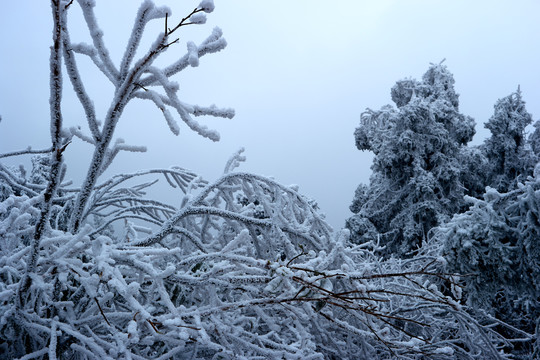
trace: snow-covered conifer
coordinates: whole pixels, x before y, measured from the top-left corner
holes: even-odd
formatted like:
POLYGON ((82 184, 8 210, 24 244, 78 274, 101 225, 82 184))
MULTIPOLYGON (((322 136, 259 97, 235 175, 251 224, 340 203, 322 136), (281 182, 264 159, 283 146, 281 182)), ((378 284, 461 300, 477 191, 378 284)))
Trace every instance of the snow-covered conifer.
POLYGON ((491 135, 484 143, 482 149, 489 162, 487 185, 497 189, 503 193, 515 188, 517 181, 526 179, 527 176, 532 175, 532 171, 536 162, 536 157, 531 146, 527 141, 525 129, 532 121, 532 116, 527 111, 519 89, 508 96, 498 100, 494 107, 494 113, 485 126, 490 130, 491 135))
MULTIPOLYGON (((517 183, 514 190, 504 193, 488 187, 482 199, 468 198, 473 203, 469 210, 456 216, 449 222, 436 229, 434 240, 442 245, 441 254, 447 261, 447 271, 463 274, 464 294, 467 304, 476 309, 482 309, 498 319, 511 324, 525 333, 538 335, 538 319, 540 319, 540 307, 538 301, 540 294, 540 225, 538 221, 540 217, 540 180, 536 174, 523 183, 517 183)), ((512 353, 526 360, 533 351, 540 355, 540 344, 529 341, 516 346, 512 353)))
POLYGON ((474 133, 474 120, 458 112, 458 96, 455 92, 453 76, 443 64, 431 66, 420 81, 410 79, 399 81, 392 89, 392 97, 397 107, 385 106, 378 111, 368 110, 362 116, 360 125, 355 132, 356 144, 359 149, 372 151, 375 155, 372 167, 373 172, 369 186, 360 185, 350 209, 356 214, 347 220, 347 226, 352 232, 353 241, 359 243, 376 234, 384 248, 382 252, 385 256, 402 256, 419 247, 427 238, 430 230, 457 211, 463 203, 464 190, 461 181, 462 166, 460 160, 463 145, 470 141, 474 133))

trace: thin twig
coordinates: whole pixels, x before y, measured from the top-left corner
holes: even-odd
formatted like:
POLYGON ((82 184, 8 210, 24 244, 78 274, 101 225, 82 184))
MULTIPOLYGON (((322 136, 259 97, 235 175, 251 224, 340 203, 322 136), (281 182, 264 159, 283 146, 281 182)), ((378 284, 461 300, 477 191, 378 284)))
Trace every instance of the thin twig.
POLYGON ((147 319, 147 321, 152 327, 156 333, 161 334, 162 334, 157 328, 153 322, 151 320, 147 319))
POLYGON ((50 147, 50 148, 38 150, 32 150, 30 147, 26 150, 16 151, 8 153, 0 154, 0 158, 23 155, 32 154, 44 154, 52 152, 52 147, 50 147))
POLYGON ((168 36, 174 32, 179 28, 182 26, 193 24, 194 23, 186 23, 187 20, 193 15, 199 12, 204 11, 203 9, 199 9, 195 8, 189 15, 183 18, 182 19, 178 25, 176 26, 171 30, 166 31, 166 36, 168 36))
POLYGON ((110 322, 109 322, 104 313, 96 297, 94 297, 94 299, 104 319, 109 326, 111 326, 110 322))

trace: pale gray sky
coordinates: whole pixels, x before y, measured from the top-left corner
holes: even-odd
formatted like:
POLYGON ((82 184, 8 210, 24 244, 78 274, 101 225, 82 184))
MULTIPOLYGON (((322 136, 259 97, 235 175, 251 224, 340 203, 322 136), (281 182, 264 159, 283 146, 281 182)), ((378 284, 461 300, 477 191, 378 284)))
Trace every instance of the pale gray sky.
MULTIPOLYGON (((348 208, 357 184, 368 181, 372 155, 355 150, 353 133, 366 106, 375 109, 391 102, 390 89, 397 80, 407 77, 420 78, 431 63, 443 60, 455 77, 461 111, 477 120, 477 144, 486 134, 483 124, 492 114, 495 101, 515 91, 519 83, 528 109, 536 120, 540 118, 540 1, 464 0, 376 0, 369 1, 265 0, 216 0, 216 8, 204 26, 182 28, 180 44, 170 49, 162 65, 185 54, 186 40, 201 42, 215 26, 221 27, 229 44, 223 52, 202 57, 199 68, 191 68, 175 77, 180 84, 182 100, 202 105, 213 104, 236 109, 235 119, 200 119, 202 123, 221 132, 221 142, 214 143, 191 132, 182 122, 178 138, 171 134, 159 111, 149 103, 134 102, 126 110, 116 134, 130 144, 145 145, 150 149, 144 154, 126 153, 118 157, 114 171, 125 171, 177 165, 193 170, 211 181, 219 176, 229 156, 240 147, 245 147, 248 160, 240 169, 270 176, 283 183, 300 185, 301 192, 317 200, 332 226, 341 227, 350 214, 348 208)), ((0 116, 0 153, 28 147, 43 148, 49 146, 48 71, 48 50, 51 43, 50 2, 42 0, 4 1, 0 15, 0 116)), ((98 19, 113 59, 119 64, 139 3, 134 0, 97 1, 98 19)), ((110 101, 111 88, 86 60, 81 59, 82 75, 98 109, 98 116, 103 117, 110 101)), ((69 178, 79 181, 86 171, 91 148, 77 140, 68 148, 69 178)), ((63 105, 66 125, 87 124, 67 81, 63 105)), ((72 42, 89 41, 78 7, 74 4, 70 16, 72 42)), ((173 11, 172 22, 182 17, 198 4, 198 0, 161 0, 156 3, 169 5, 173 11)), ((149 28, 146 46, 164 26, 161 20, 149 28)))

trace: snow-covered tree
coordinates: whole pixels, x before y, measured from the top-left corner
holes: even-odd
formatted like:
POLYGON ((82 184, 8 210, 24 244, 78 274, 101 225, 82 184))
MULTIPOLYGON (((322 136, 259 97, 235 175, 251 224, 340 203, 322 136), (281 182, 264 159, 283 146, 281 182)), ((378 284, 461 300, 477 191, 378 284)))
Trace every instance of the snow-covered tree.
POLYGON ((520 88, 508 96, 498 100, 494 107, 494 114, 485 125, 491 132, 491 136, 484 142, 482 149, 488 161, 487 184, 501 192, 507 192, 516 186, 516 182, 531 175, 536 161, 536 156, 526 137, 526 127, 532 123, 532 116, 527 112, 520 88))
POLYGON ((362 185, 357 189, 351 209, 355 214, 347 220, 347 227, 352 231, 352 240, 357 243, 376 237, 384 247, 382 254, 386 256, 403 256, 416 249, 427 239, 429 230, 459 210, 463 203, 462 199, 465 192, 461 182, 462 166, 462 148, 474 135, 474 120, 458 112, 458 95, 454 92, 454 78, 443 64, 431 66, 420 81, 410 79, 398 81, 391 91, 392 99, 398 108, 387 105, 377 111, 368 110, 362 115, 360 127, 354 131, 357 149, 372 151, 375 155, 372 167, 373 172, 369 186, 362 185))
MULTIPOLYGON (((120 150, 144 150, 112 139, 125 104, 135 98, 149 100, 160 109, 174 134, 179 131, 171 109, 194 131, 215 141, 219 134, 198 124, 192 117, 202 115, 232 117, 232 110, 186 104, 177 97, 178 86, 170 78, 188 66, 197 66, 200 57, 223 49, 226 44, 218 28, 198 46, 189 41, 187 54, 166 68, 153 67, 153 61, 177 42, 168 38, 186 24, 201 24, 214 8, 212 0, 205 0, 173 27, 171 10, 158 7, 148 0, 141 4, 125 54, 118 68, 110 57, 94 14, 94 1, 78 0, 89 28, 93 45, 71 43, 66 19, 74 1, 52 0, 53 42, 51 49, 51 149, 27 150, 1 155, 49 154, 35 159, 32 174, 0 165, 0 347, 1 358, 46 359, 346 359, 365 358, 442 359, 507 358, 502 351, 517 333, 508 328, 508 339, 493 330, 494 321, 488 315, 474 314, 460 304, 458 291, 448 295, 439 291, 441 281, 460 287, 454 275, 442 272, 445 261, 435 251, 423 250, 415 259, 381 261, 375 254, 377 246, 372 242, 351 246, 348 230, 334 233, 312 202, 293 188, 258 175, 234 171, 243 159, 240 151, 232 156, 222 176, 211 183, 182 168, 143 170, 102 180, 102 174, 120 150), (96 108, 85 90, 76 63, 76 56, 89 56, 116 90, 102 124, 96 120, 96 108), (79 188, 64 180, 66 166, 63 157, 74 137, 90 143, 95 150, 85 179, 79 188), (62 128, 63 66, 86 113, 88 134, 79 128, 62 128), (147 21, 162 19, 166 29, 138 60, 133 60, 147 21), (147 197, 145 190, 163 178, 181 200, 179 207, 147 197)), ((433 97, 446 97, 437 91, 440 81, 428 89, 433 97)))
POLYGON ((536 157, 537 160, 540 159, 540 121, 536 121, 533 125, 534 126, 534 130, 529 136, 528 140, 531 147, 531 149, 536 157))
MULTIPOLYGON (((536 332, 535 355, 540 356, 539 330, 540 308, 539 304, 540 292, 540 205, 540 166, 533 177, 529 177, 524 183, 516 183, 516 189, 506 193, 501 193, 492 188, 488 188, 483 199, 468 198, 472 204, 471 208, 463 214, 456 215, 451 221, 437 229, 435 239, 443 245, 441 253, 448 260, 447 271, 463 274, 464 294, 469 305, 475 308, 483 309, 499 319, 509 323, 527 333, 532 334, 536 332)), ((524 346, 518 347, 516 353, 522 352, 526 359, 532 353, 531 344, 526 342, 524 346)))

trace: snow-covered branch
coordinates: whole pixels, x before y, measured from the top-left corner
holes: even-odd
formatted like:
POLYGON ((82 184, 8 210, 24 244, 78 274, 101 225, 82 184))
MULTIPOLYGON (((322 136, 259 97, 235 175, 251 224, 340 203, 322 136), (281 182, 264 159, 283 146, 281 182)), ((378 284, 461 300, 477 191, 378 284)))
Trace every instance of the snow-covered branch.
POLYGON ((33 154, 44 154, 52 152, 52 148, 43 149, 39 150, 34 150, 30 147, 28 147, 28 148, 24 150, 16 151, 0 154, 0 158, 1 158, 24 155, 33 154))
MULTIPOLYGON (((80 44, 65 50, 66 64, 75 90, 85 110, 93 140, 91 141, 78 130, 72 133, 95 146, 94 154, 82 187, 74 205, 70 222, 70 228, 74 233, 79 228, 92 192, 99 176, 110 164, 119 150, 124 150, 119 146, 109 147, 115 132, 116 126, 127 103, 135 97, 151 100, 162 112, 172 132, 177 135, 179 131, 178 125, 166 107, 170 106, 174 108, 184 122, 193 130, 203 136, 216 141, 220 138, 216 131, 208 129, 191 118, 190 113, 231 118, 235 113, 231 110, 220 110, 214 107, 202 108, 187 106, 181 102, 176 93, 179 87, 168 78, 182 69, 159 69, 152 66, 153 61, 177 41, 169 42, 168 37, 184 25, 204 23, 202 12, 210 12, 210 3, 202 5, 194 10, 171 29, 165 26, 165 32, 158 35, 151 47, 139 60, 135 61, 136 52, 147 23, 152 20, 164 18, 167 23, 171 10, 165 7, 158 8, 149 0, 144 1, 139 9, 119 70, 114 67, 102 39, 103 33, 98 26, 93 12, 94 2, 79 0, 86 21, 93 41, 93 47, 80 44), (80 53, 90 56, 116 88, 115 94, 105 118, 101 130, 97 123, 93 106, 81 82, 71 48, 80 53), (151 85, 158 85, 163 88, 165 96, 153 90, 145 89, 151 85), (145 81, 142 76, 148 73, 157 83, 145 81), (99 54, 99 60, 95 57, 99 54)), ((194 64, 195 56, 198 64, 199 55, 225 46, 224 41, 219 45, 215 34, 202 44, 202 48, 194 47, 186 59, 194 64)), ((130 147, 125 149, 139 151, 143 149, 130 147)), ((71 44, 69 39, 66 35, 65 44, 71 44)))

